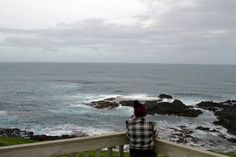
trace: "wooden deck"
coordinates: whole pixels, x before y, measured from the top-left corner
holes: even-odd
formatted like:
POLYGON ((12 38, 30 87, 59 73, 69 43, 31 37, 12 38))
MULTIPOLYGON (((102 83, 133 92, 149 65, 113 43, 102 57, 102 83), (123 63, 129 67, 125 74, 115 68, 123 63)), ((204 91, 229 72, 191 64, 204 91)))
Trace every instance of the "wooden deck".
MULTIPOLYGON (((95 156, 100 157, 100 153, 101 149, 108 148, 108 157, 112 157, 112 150, 116 145, 119 149, 119 153, 120 157, 124 157, 124 145, 128 144, 128 140, 125 133, 116 133, 112 134, 94 136, 68 139, 52 141, 43 142, 39 142, 31 144, 27 144, 17 145, 12 146, 0 147, 0 157, 49 157, 52 155, 56 155, 61 157, 65 154, 70 154, 71 157, 76 157, 77 152, 83 152, 84 157, 88 157, 88 151, 95 150, 97 155, 95 156)), ((227 156, 191 147, 171 142, 165 140, 161 140, 157 139, 155 147, 156 151, 168 157, 227 157, 227 156)))

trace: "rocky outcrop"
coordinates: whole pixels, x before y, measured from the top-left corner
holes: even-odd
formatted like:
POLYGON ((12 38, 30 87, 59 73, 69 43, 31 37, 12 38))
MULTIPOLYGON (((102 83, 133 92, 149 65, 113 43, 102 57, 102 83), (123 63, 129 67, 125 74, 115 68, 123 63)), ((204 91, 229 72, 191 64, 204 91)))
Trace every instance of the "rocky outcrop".
POLYGON ((216 102, 210 101, 205 101, 201 102, 195 105, 198 107, 203 109, 208 110, 215 112, 222 109, 222 104, 216 102))
POLYGON ((46 134, 38 135, 34 135, 34 133, 30 131, 21 130, 17 128, 0 128, 0 136, 17 137, 25 138, 34 140, 39 141, 44 141, 53 140, 64 139, 76 137, 80 137, 87 136, 86 134, 81 132, 77 132, 76 135, 68 135, 54 136, 44 135, 46 134))
POLYGON ((196 105, 198 106, 198 107, 209 110, 214 112, 218 119, 218 121, 215 121, 214 124, 223 126, 223 127, 227 128, 227 131, 228 133, 236 135, 236 101, 234 100, 226 100, 228 101, 218 103, 214 102, 202 102, 196 105))
POLYGON ((182 101, 175 99, 172 103, 168 102, 162 102, 146 101, 146 103, 147 109, 149 114, 164 114, 180 116, 187 117, 196 117, 202 113, 202 111, 193 109, 192 107, 188 106, 187 106, 181 102, 182 101))
POLYGON ((123 106, 128 106, 132 107, 134 102, 134 100, 125 100, 118 102, 123 106))
POLYGON ((188 142, 199 143, 200 141, 200 139, 196 137, 192 136, 193 133, 194 132, 186 128, 188 127, 185 126, 179 126, 179 128, 168 128, 172 130, 173 130, 169 140, 175 142, 185 144, 190 143, 188 142))
POLYGON ((86 104, 90 106, 91 106, 95 108, 101 109, 106 108, 113 109, 119 106, 119 103, 115 102, 115 98, 107 98, 109 99, 105 99, 100 101, 93 101, 89 103, 86 104))
MULTIPOLYGON (((180 116, 189 117, 197 117, 200 113, 201 115, 202 111, 193 109, 193 108, 184 104, 179 100, 175 100, 172 102, 163 102, 158 99, 156 100, 149 100, 145 101, 145 105, 147 109, 148 114, 164 114, 180 116)), ((113 108, 111 109, 118 107, 120 103, 123 106, 128 106, 132 107, 133 105, 134 100, 124 100, 120 101, 112 99, 113 100, 109 100, 105 99, 105 100, 98 101, 94 101, 88 104, 90 106, 101 109, 104 108, 113 108)))
POLYGON ((160 94, 158 97, 161 99, 171 99, 174 98, 170 95, 164 94, 160 94))
POLYGON ((199 126, 195 128, 198 130, 200 130, 208 132, 220 132, 215 129, 211 129, 207 127, 199 126))
POLYGON ((15 137, 25 137, 29 138, 35 135, 34 134, 34 133, 30 131, 23 131, 17 128, 0 128, 0 136, 4 136, 15 137))

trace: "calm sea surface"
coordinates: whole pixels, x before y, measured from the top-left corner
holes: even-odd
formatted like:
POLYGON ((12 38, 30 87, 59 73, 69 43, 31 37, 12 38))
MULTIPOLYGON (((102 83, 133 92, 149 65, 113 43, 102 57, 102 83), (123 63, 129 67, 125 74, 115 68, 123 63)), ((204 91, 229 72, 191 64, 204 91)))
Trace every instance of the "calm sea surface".
MULTIPOLYGON (((119 131, 124 130, 124 122, 132 113, 132 108, 128 107, 121 107, 115 110, 98 110, 85 105, 84 103, 105 98, 114 97, 118 96, 136 99, 141 98, 149 98, 157 96, 162 93, 169 94, 181 100, 188 105, 196 104, 198 102, 205 100, 224 101, 230 99, 236 99, 236 66, 212 65, 191 65, 145 64, 118 64, 84 63, 0 63, 0 127, 17 127, 23 129, 31 130, 37 133, 43 133, 55 135, 65 134, 80 131, 90 134, 119 131)), ((157 124, 162 136, 169 136, 164 132, 168 132, 168 127, 177 127, 181 125, 185 125, 194 130, 196 126, 201 125, 216 128, 212 123, 216 117, 211 113, 206 112, 201 116, 197 118, 187 118, 161 115, 149 116, 150 119, 154 120, 157 124)), ((204 138, 218 138, 213 135, 204 135, 203 133, 195 132, 196 136, 204 138)), ((222 128, 218 128, 223 133, 227 132, 222 128)))

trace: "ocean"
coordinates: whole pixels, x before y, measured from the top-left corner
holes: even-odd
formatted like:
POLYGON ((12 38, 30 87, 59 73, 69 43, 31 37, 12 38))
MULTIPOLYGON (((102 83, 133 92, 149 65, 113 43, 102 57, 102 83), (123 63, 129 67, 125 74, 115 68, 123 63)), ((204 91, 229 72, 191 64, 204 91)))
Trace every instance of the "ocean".
MULTIPOLYGON (((207 100, 214 101, 225 101, 229 99, 236 100, 236 65, 192 65, 170 64, 137 64, 115 63, 0 63, 0 127, 4 128, 11 127, 32 131, 37 134, 59 135, 66 134, 71 134, 80 131, 90 135, 115 132, 125 130, 125 120, 129 118, 133 112, 132 107, 121 107, 111 110, 106 109, 100 110, 86 105, 86 103, 96 100, 100 100, 112 97, 123 97, 129 99, 151 99, 163 93, 172 95, 175 99, 179 99, 187 105, 194 105, 199 102, 207 100)), ((205 126, 216 129, 227 136, 231 137, 224 128, 213 124, 216 118, 212 112, 208 111, 204 111, 202 115, 196 118, 191 118, 161 115, 149 115, 148 118, 156 122, 160 137, 166 138, 170 137, 172 130, 169 128, 177 128, 180 126, 185 126, 194 132, 193 135, 203 140, 199 146, 210 147, 210 143, 203 142, 209 140, 220 141, 217 146, 231 148, 233 144, 221 138, 216 134, 212 133, 207 133, 194 129, 198 126, 205 126)))

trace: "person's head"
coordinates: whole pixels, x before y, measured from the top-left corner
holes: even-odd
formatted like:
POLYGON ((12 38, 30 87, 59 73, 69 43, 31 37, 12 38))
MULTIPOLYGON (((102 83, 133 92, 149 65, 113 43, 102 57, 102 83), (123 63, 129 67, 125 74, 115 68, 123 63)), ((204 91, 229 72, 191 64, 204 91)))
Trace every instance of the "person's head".
POLYGON ((135 100, 133 104, 134 111, 134 115, 137 117, 143 117, 147 115, 147 111, 145 106, 137 100, 135 100))

